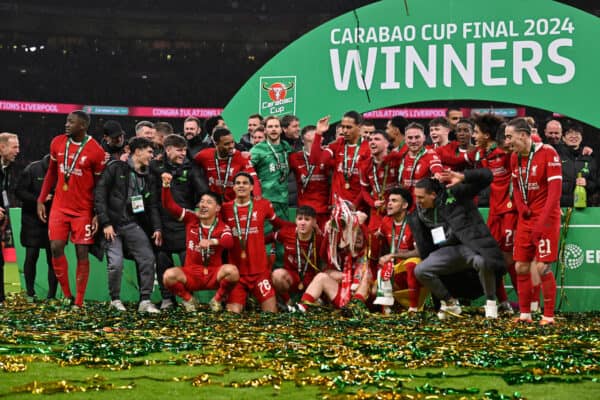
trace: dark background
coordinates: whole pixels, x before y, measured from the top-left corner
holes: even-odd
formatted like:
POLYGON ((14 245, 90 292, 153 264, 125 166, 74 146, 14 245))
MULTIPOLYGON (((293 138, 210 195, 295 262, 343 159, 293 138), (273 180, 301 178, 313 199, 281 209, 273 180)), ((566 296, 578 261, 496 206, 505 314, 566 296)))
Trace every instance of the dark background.
MULTIPOLYGON (((306 32, 343 13, 374 1, 294 0, 290 1, 272 0, 247 1, 237 0, 212 1, 106 0, 98 2, 25 0, 0 1, 0 56, 2 67, 0 78, 0 99, 81 104, 216 107, 223 107, 245 81, 261 66, 283 48, 306 32)), ((11 131, 20 135, 21 153, 18 159, 19 168, 47 153, 51 137, 63 132, 65 115, 0 112, 0 131, 11 131)), ((446 107, 450 105, 466 107, 511 106, 506 104, 477 101, 462 101, 451 104, 447 102, 413 104, 408 106, 446 107)), ((596 15, 600 15, 600 1, 561 1, 596 15)), ((584 125, 585 141, 600 153, 598 129, 584 125)), ((552 111, 527 108, 528 114, 535 117, 541 131, 552 111)), ((107 118, 119 120, 127 132, 132 135, 137 118, 107 118)), ((93 116, 91 131, 97 139, 105 117, 93 116)), ((176 131, 182 131, 182 120, 165 119, 174 125, 176 131)), ((376 121, 378 127, 383 127, 386 121, 376 121)), ((300 121, 305 124, 315 121, 300 121)))

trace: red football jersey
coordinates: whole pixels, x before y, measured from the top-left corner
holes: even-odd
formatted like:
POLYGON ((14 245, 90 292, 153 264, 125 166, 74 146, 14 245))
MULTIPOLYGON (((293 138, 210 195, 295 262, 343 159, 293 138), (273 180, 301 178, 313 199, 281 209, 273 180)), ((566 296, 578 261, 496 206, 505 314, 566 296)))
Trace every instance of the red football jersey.
POLYGON ((289 155, 289 164, 290 168, 294 173, 298 190, 297 194, 299 206, 310 206, 318 213, 328 213, 329 189, 329 183, 324 164, 320 163, 316 164, 311 164, 311 169, 312 173, 305 186, 304 184, 309 174, 304 151, 299 151, 289 155))
POLYGON ((397 175, 398 169, 394 165, 394 163, 383 161, 376 164, 372 157, 361 165, 360 173, 360 180, 361 186, 368 196, 362 196, 368 203, 370 207, 374 207, 374 202, 380 199, 381 194, 383 194, 383 200, 386 201, 390 190, 398 185, 397 175))
POLYGON ((217 218, 217 223, 210 234, 210 238, 208 235, 211 227, 202 225, 196 213, 190 210, 184 209, 174 201, 170 188, 162 187, 162 199, 163 207, 176 218, 185 223, 186 231, 186 256, 184 266, 203 266, 220 268, 223 264, 223 259, 222 255, 224 250, 230 248, 233 244, 231 228, 217 218), (219 239, 219 245, 215 246, 211 245, 209 249, 203 251, 197 247, 200 240, 199 233, 200 225, 201 227, 202 239, 219 239))
POLYGON ((469 161, 467 151, 466 149, 461 149, 458 142, 453 141, 443 146, 437 147, 434 150, 437 154, 440 159, 443 166, 451 169, 454 171, 463 171, 468 165, 469 161))
POLYGON ((224 222, 232 229, 234 238, 234 244, 232 248, 229 252, 230 262, 238 267, 241 276, 250 275, 254 275, 269 272, 265 243, 264 225, 265 221, 273 222, 277 219, 271 202, 265 199, 256 199, 244 205, 238 205, 238 215, 240 230, 236 226, 236 220, 234 214, 234 201, 225 203, 222 208, 222 214, 224 222), (252 205, 252 211, 247 241, 245 248, 245 257, 242 256, 241 238, 245 238, 248 214, 251 203, 252 205))
MULTIPOLYGON (((57 209, 68 215, 79 215, 92 213, 94 206, 94 189, 97 177, 101 174, 105 166, 105 152, 95 139, 90 137, 77 159, 67 184, 68 190, 63 190, 65 183, 65 170, 64 166, 66 145, 69 138, 65 133, 54 138, 50 145, 50 158, 57 163, 58 169, 57 183, 52 207, 57 209)), ((79 143, 71 142, 67 152, 67 168, 70 168, 74 157, 80 147, 79 143)))
POLYGON ((247 172, 254 178, 254 187, 253 192, 254 196, 261 197, 261 192, 259 180, 249 158, 244 157, 239 151, 235 150, 230 158, 223 159, 218 157, 219 168, 217 171, 215 159, 216 148, 207 148, 202 150, 195 156, 194 161, 202 167, 208 180, 210 190, 223 196, 224 201, 231 201, 235 198, 235 194, 233 190, 233 184, 234 176, 239 172, 247 172), (226 170, 229 164, 229 171, 226 170))
POLYGON ((325 149, 321 150, 320 145, 322 140, 321 135, 316 135, 311 150, 311 163, 321 162, 329 168, 333 169, 331 185, 331 190, 330 203, 334 204, 336 196, 352 202, 359 196, 361 191, 360 180, 360 165, 370 158, 370 150, 367 141, 360 141, 360 145, 354 145, 346 144, 344 138, 340 138, 331 144, 325 149), (347 182, 345 174, 349 175, 347 182), (354 157, 357 150, 358 154, 354 157))
POLYGON ((489 215, 497 215, 516 211, 510 187, 511 179, 510 154, 498 147, 493 147, 488 150, 484 149, 478 147, 475 152, 469 154, 470 162, 474 164, 476 168, 487 168, 493 173, 493 180, 490 186, 489 207, 489 215))
POLYGON ((390 253, 394 252, 394 250, 414 250, 414 240, 408 223, 405 224, 403 233, 402 230, 402 223, 399 224, 395 223, 392 217, 386 216, 383 220, 379 230, 385 241, 390 249, 390 253), (392 243, 392 229, 394 229, 394 243, 395 249, 391 249, 392 243), (401 233, 402 233, 402 238, 398 243, 398 239, 401 233))
POLYGON ((319 255, 322 244, 322 236, 314 232, 313 239, 305 241, 298 240, 300 251, 300 268, 298 265, 298 257, 296 237, 296 226, 293 224, 287 224, 274 234, 275 240, 283 244, 284 250, 284 268, 290 271, 295 272, 301 277, 301 281, 304 281, 303 277, 308 277, 310 281, 320 269, 320 259, 319 255))
POLYGON ((555 180, 562 180, 562 164, 559 156, 556 151, 552 146, 540 143, 535 143, 535 149, 529 168, 528 181, 527 178, 527 168, 529 157, 519 157, 515 152, 511 156, 511 167, 514 190, 524 191, 526 195, 526 204, 531 211, 532 216, 531 220, 543 213, 546 207, 550 207, 548 216, 552 217, 556 217, 560 215, 560 204, 559 200, 554 204, 547 204, 548 192, 548 182, 555 180))
POLYGON ((443 171, 443 167, 439 158, 434 150, 428 149, 416 156, 411 155, 411 153, 406 153, 400 162, 399 167, 402 171, 402 175, 400 178, 401 185, 411 191, 411 195, 414 191, 414 187, 417 181, 426 178, 443 171), (415 161, 417 161, 416 166, 415 161))

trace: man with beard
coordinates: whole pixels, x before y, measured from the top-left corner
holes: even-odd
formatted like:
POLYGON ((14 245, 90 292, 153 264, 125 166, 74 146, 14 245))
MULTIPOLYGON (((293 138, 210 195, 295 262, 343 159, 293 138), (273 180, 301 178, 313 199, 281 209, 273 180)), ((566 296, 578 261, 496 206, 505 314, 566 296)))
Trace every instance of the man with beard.
POLYGON ((113 120, 107 120, 104 124, 102 129, 103 131, 103 138, 101 144, 102 148, 105 150, 107 157, 107 162, 110 160, 117 160, 126 161, 128 157, 128 150, 125 145, 125 133, 119 123, 113 120))
MULTIPOLYGON (((208 191, 208 185, 198 166, 191 163, 186 156, 186 140, 181 136, 173 134, 167 136, 164 141, 165 155, 164 160, 153 160, 150 165, 155 181, 160 183, 160 176, 164 173, 169 173, 172 178, 170 186, 174 201, 181 207, 187 209, 193 209, 200 198, 200 195, 208 191)), ((174 304, 172 295, 163 285, 163 275, 165 270, 175 265, 172 255, 177 254, 181 263, 185 263, 186 250, 185 239, 185 224, 175 218, 162 207, 159 207, 160 213, 163 237, 162 245, 157 250, 157 277, 163 299, 161 305, 162 310, 171 308, 174 304)))
MULTIPOLYGON (((207 178, 210 191, 219 194, 224 202, 231 201, 236 197, 233 188, 233 177, 240 172, 248 172, 251 176, 256 177, 256 173, 249 159, 236 149, 232 133, 227 128, 216 128, 213 135, 216 147, 204 149, 197 154, 194 160, 204 171, 207 178)), ((254 195, 261 198, 261 187, 257 178, 254 188, 254 195)))
POLYGON ((184 136, 187 143, 187 155, 189 160, 193 160, 197 153, 201 150, 207 146, 203 141, 202 130, 199 119, 192 116, 188 116, 184 121, 184 126, 183 124, 184 132, 184 136))

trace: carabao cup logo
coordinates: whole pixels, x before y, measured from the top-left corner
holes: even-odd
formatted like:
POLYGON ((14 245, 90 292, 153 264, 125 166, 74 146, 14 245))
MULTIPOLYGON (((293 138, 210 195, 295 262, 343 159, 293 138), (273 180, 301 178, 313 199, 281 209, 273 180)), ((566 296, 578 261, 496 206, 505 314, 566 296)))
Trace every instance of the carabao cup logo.
POLYGON ((575 269, 580 267, 584 262, 584 253, 582 249, 578 245, 569 243, 565 245, 564 252, 562 257, 562 261, 565 266, 570 269, 575 269))
POLYGON ((285 99, 287 94, 287 91, 293 89, 294 85, 294 82, 289 82, 287 85, 280 82, 273 83, 269 87, 264 81, 262 88, 267 91, 269 96, 272 101, 279 101, 285 99))

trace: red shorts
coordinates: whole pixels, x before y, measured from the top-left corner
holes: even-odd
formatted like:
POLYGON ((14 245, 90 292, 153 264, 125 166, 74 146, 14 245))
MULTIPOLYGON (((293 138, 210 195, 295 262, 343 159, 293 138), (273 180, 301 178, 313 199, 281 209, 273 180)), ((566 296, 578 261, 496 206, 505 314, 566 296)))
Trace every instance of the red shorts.
POLYGON ((285 271, 290 275, 292 282, 288 293, 303 293, 314 278, 315 274, 314 270, 310 270, 305 273, 302 282, 302 286, 300 286, 301 280, 299 275, 297 271, 291 270, 286 268, 285 271))
POLYGON ((497 242, 500 248, 504 252, 510 252, 513 250, 514 240, 518 217, 517 213, 509 212, 511 213, 507 213, 496 215, 489 215, 488 218, 487 224, 492 235, 497 242))
POLYGON ((210 267, 206 268, 202 266, 186 266, 182 267, 182 271, 186 277, 187 281, 185 285, 186 290, 192 292, 200 290, 213 290, 218 289, 218 285, 217 278, 220 267, 210 267))
POLYGON ((251 275, 241 275, 239 281, 230 292, 228 303, 231 304, 238 304, 245 305, 248 293, 251 293, 257 300, 261 304, 267 300, 275 296, 275 291, 271 279, 270 272, 266 271, 262 273, 251 275))
POLYGON ((91 210, 89 214, 83 214, 78 216, 68 215, 59 210, 52 208, 50 212, 48 223, 49 240, 58 240, 67 241, 69 238, 69 233, 71 242, 75 244, 90 245, 94 243, 94 237, 91 233, 91 226, 93 215, 91 210))
POLYGON ((557 261, 560 233, 560 218, 553 223, 553 228, 542 233, 542 236, 538 243, 532 243, 532 228, 533 224, 529 223, 528 224, 520 223, 517 225, 513 255, 515 261, 527 262, 534 261, 549 263, 557 261))

